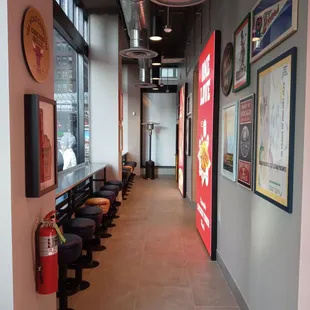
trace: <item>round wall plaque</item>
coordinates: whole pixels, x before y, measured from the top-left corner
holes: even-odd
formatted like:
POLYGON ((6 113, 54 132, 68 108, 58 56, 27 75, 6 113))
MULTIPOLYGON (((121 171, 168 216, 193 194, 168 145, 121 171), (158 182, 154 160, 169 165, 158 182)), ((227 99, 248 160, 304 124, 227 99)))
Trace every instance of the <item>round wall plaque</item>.
POLYGON ((222 91, 225 96, 228 96, 229 93, 231 88, 232 83, 233 71, 233 45, 231 42, 226 45, 223 55, 221 67, 221 85, 222 91))
POLYGON ((39 11, 34 8, 29 8, 25 13, 23 21, 22 34, 22 41, 24 56, 29 70, 35 80, 39 82, 43 82, 47 77, 49 72, 50 62, 50 51, 47 30, 43 19, 39 11))

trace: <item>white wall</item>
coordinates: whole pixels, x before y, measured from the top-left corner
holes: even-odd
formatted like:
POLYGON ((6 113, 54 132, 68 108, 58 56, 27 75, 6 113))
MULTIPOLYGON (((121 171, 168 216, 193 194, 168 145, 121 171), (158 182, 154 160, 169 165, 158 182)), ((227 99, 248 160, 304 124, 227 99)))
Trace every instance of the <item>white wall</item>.
POLYGON ((119 115, 119 109, 118 105, 119 95, 119 86, 121 90, 119 80, 121 77, 120 71, 121 69, 119 60, 119 23, 117 15, 99 15, 91 14, 89 19, 90 29, 89 61, 90 65, 90 128, 91 132, 90 147, 90 161, 93 163, 108 163, 110 166, 107 173, 109 179, 120 179, 120 173, 121 157, 119 151, 119 129, 118 125, 119 115))
POLYGON ((127 123, 127 134, 128 147, 127 152, 128 150, 127 160, 137 161, 137 167, 135 168, 135 172, 138 176, 140 173, 140 129, 141 125, 140 104, 140 89, 134 86, 139 80, 139 74, 138 65, 131 64, 133 65, 124 65, 123 67, 126 73, 122 72, 125 74, 125 79, 123 79, 123 91, 127 101, 127 115, 124 108, 124 129, 126 129, 125 124, 127 123))
MULTIPOLYGON (((219 174, 218 187, 218 251, 247 303, 250 310, 297 310, 298 295, 299 257, 302 185, 305 98, 306 60, 306 48, 308 9, 308 4, 306 0, 299 0, 298 32, 270 52, 257 62, 251 66, 251 86, 235 94, 233 92, 226 98, 221 92, 220 103, 220 110, 225 105, 256 91, 256 74, 258 69, 293 46, 298 46, 296 109, 294 188, 293 215, 290 215, 263 199, 223 177, 219 174)), ((217 29, 222 31, 222 47, 221 56, 227 42, 233 41, 233 32, 255 3, 257 0, 236 0, 232 1, 218 0, 211 0, 210 5, 211 10, 210 19, 208 13, 209 3, 204 4, 202 17, 203 39, 202 45, 199 37, 189 41, 195 42, 195 48, 191 45, 187 46, 187 52, 189 68, 193 70, 198 61, 198 57, 208 38, 209 30, 217 29)), ((190 83, 191 73, 187 78, 190 83)), ((219 156, 221 156, 221 150, 219 146, 219 156)), ((221 124, 219 125, 221 138, 221 124)))
MULTIPOLYGON (((54 98, 53 56, 50 57, 50 70, 47 80, 40 84, 33 80, 28 71, 23 56, 21 41, 21 26, 25 10, 30 6, 37 8, 43 17, 47 28, 51 53, 53 53, 53 2, 38 0, 9 0, 8 5, 8 12, 5 12, 5 5, 2 1, 1 12, 1 36, 3 45, 1 51, 1 87, 2 91, 1 116, 1 127, 4 126, 4 132, 2 132, 2 140, 3 144, 1 152, 1 163, 8 166, 1 169, 2 181, 11 183, 11 204, 9 200, 10 192, 8 184, 1 186, 1 190, 7 190, 2 196, 3 201, 2 206, 2 230, 5 226, 6 230, 2 235, 2 246, 1 257, 8 259, 10 255, 10 248, 13 247, 14 310, 22 310, 26 309, 37 310, 56 310, 56 295, 43 296, 36 293, 35 288, 35 273, 34 236, 37 220, 55 207, 55 192, 50 193, 39 199, 26 199, 25 194, 25 156, 24 133, 24 93, 30 93, 39 94, 50 98, 54 98), (7 38, 6 29, 6 14, 8 18, 8 48, 9 62, 5 64, 7 38), (9 106, 8 104, 7 83, 4 77, 7 71, 7 64, 9 68, 9 106), (10 111, 10 132, 8 137, 7 127, 8 123, 8 107, 10 111), (10 225, 10 206, 12 217, 11 221, 12 227, 12 240, 10 225), (11 176, 7 175, 9 167, 11 168, 11 176), (11 158, 9 159, 9 149, 11 158)), ((0 301, 0 308, 4 310, 12 310, 12 306, 10 289, 11 285, 11 264, 1 260, 1 268, 6 270, 1 279, 1 283, 5 288, 1 292, 0 300, 6 299, 7 303, 0 301)))
POLYGON ((122 68, 122 81, 123 101, 123 153, 129 152, 128 151, 128 134, 129 130, 128 125, 128 90, 130 86, 128 82, 128 72, 129 70, 127 65, 123 65, 122 68))
MULTIPOLYGON (((155 127, 152 136, 152 145, 151 156, 156 166, 168 167, 175 166, 176 133, 176 115, 177 93, 144 93, 142 102, 143 106, 143 116, 142 118, 143 122, 151 121, 161 123, 155 127)), ((143 150, 142 157, 143 163, 149 159, 149 133, 145 126, 143 128, 142 136, 143 142, 143 150)))

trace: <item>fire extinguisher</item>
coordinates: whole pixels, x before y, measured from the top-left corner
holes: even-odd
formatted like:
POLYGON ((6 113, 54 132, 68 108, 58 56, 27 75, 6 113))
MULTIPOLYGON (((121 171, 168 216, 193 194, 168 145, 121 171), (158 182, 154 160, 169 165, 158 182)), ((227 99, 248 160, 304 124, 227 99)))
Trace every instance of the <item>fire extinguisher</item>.
POLYGON ((58 228, 56 223, 55 216, 56 211, 51 211, 44 217, 42 222, 38 226, 36 232, 36 289, 39 294, 51 294, 57 292, 58 288, 58 228))

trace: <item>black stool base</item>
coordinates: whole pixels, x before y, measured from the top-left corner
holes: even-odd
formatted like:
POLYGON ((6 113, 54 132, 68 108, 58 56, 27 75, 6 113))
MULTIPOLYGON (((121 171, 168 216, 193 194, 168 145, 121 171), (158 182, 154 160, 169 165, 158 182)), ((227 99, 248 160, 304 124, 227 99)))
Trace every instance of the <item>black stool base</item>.
POLYGON ((92 269, 97 267, 101 264, 98 262, 93 260, 89 261, 89 258, 85 256, 82 256, 81 258, 80 256, 79 263, 82 269, 92 269))
POLYGON ((110 229, 111 228, 116 227, 116 224, 112 223, 111 223, 107 225, 110 229))
POLYGON ((66 289, 67 296, 71 296, 77 293, 77 292, 85 290, 90 287, 90 283, 87 281, 82 280, 80 284, 79 285, 75 282, 77 282, 75 278, 67 278, 66 289))
POLYGON ((91 247, 92 251, 96 252, 100 252, 106 250, 106 247, 102 245, 94 245, 91 247))

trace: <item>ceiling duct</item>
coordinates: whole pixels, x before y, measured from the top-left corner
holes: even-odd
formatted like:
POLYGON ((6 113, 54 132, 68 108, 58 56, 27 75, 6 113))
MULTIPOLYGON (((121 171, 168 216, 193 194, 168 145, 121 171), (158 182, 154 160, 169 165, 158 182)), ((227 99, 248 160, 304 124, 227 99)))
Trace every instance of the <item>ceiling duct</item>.
POLYGON ((157 56, 156 52, 149 49, 148 46, 148 27, 147 23, 148 19, 148 8, 147 6, 148 0, 122 0, 120 1, 124 16, 127 27, 128 34, 130 38, 130 48, 120 51, 120 55, 126 58, 137 59, 152 58, 157 56))
POLYGON ((202 3, 206 1, 207 0, 150 0, 153 2, 161 6, 176 7, 183 7, 194 6, 202 3))
POLYGON ((136 87, 143 88, 152 88, 156 86, 156 85, 152 83, 152 67, 151 60, 149 59, 139 59, 139 83, 135 84, 136 87))

